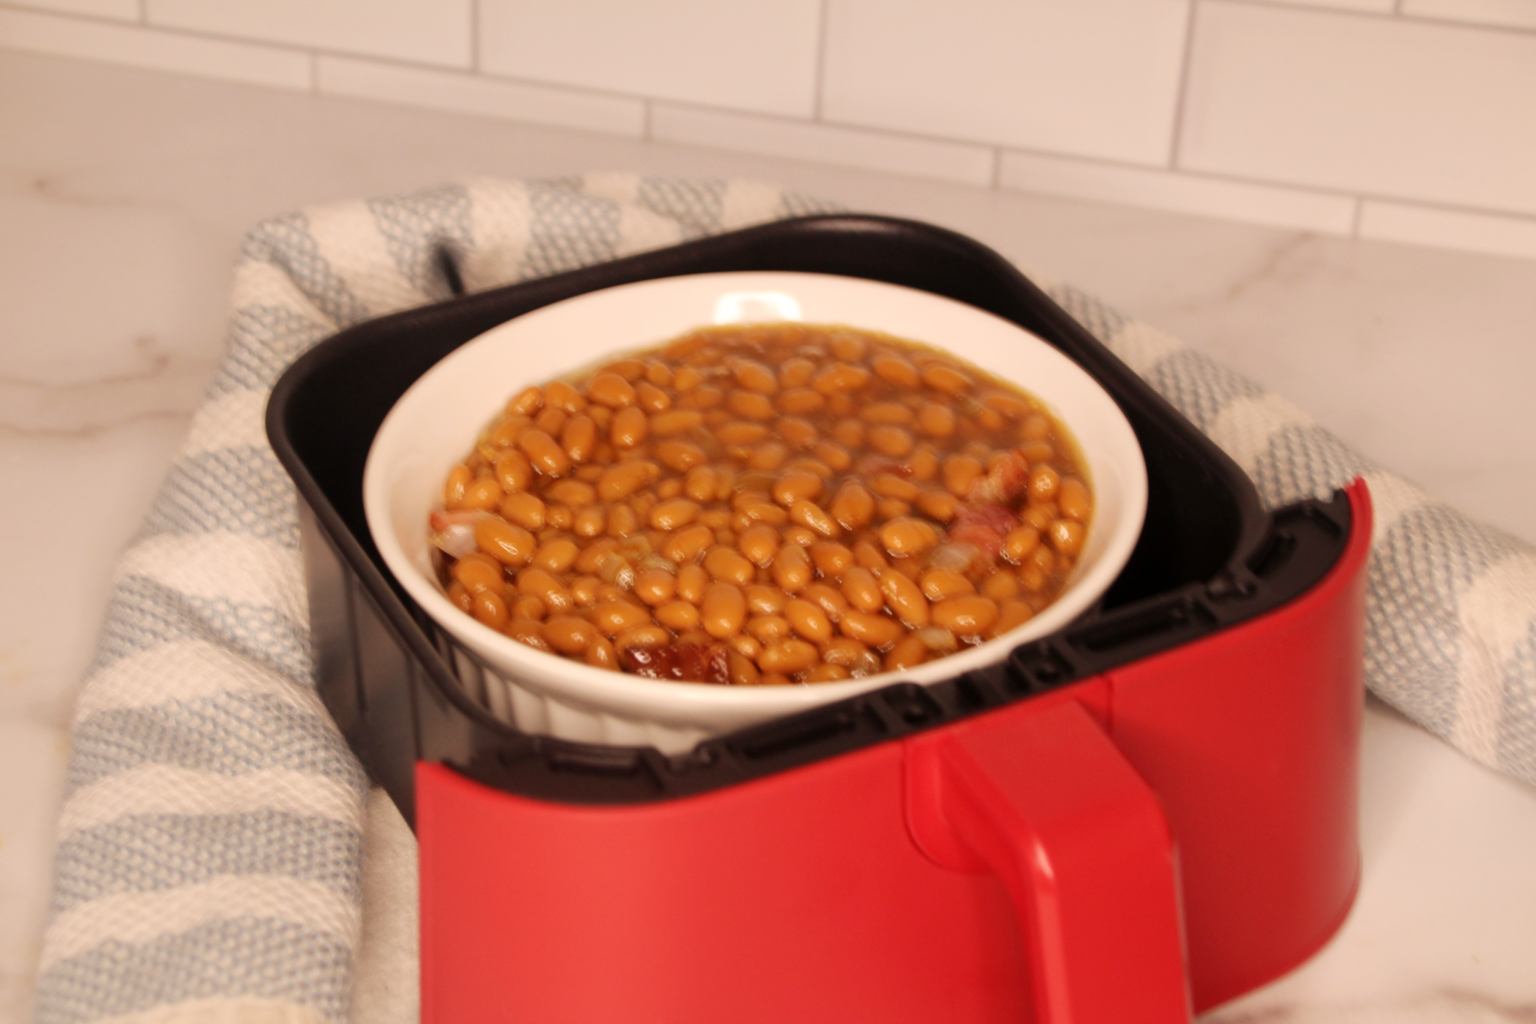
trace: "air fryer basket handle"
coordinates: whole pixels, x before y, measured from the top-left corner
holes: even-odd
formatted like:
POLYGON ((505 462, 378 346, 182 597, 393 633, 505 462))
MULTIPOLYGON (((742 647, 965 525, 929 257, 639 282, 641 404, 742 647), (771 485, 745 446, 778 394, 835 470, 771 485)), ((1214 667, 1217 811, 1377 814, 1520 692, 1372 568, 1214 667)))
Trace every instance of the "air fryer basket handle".
POLYGON ((932 858, 952 870, 989 871, 999 877, 1011 897, 1027 949, 1037 1024, 1187 1024, 1191 1019, 1180 916, 1176 860, 1169 827, 1154 793, 1121 754, 1082 703, 1069 698, 1023 713, 988 715, 929 741, 916 737, 909 748, 908 817, 914 840, 932 858))

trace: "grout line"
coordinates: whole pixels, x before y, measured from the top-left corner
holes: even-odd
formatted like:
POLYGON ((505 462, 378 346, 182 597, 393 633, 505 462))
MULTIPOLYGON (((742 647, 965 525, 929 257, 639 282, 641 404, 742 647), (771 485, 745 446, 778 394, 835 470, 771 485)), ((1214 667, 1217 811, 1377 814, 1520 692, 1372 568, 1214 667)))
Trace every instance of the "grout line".
POLYGON ((1175 170, 1179 165, 1185 109, 1188 99, 1188 90, 1194 42, 1195 25, 1200 9, 1200 0, 1192 0, 1188 7, 1179 82, 1177 86, 1169 142, 1169 149, 1166 166, 1175 170))
POLYGON ((318 53, 312 50, 309 52, 310 80, 310 92, 315 95, 320 95, 320 86, 319 63, 320 57, 318 53))
POLYGON ((643 141, 650 142, 654 141, 653 125, 654 109, 654 100, 642 97, 642 124, 641 137, 643 141))
POLYGON ((1358 194, 1354 199, 1354 206, 1349 238, 1360 239, 1360 230, 1363 213, 1364 200, 1358 194))
POLYGON ((148 0, 139 0, 138 4, 139 10, 139 23, 142 25, 149 25, 148 0))
POLYGON ((1326 18, 1332 16, 1360 19, 1388 23, 1406 23, 1512 34, 1527 37, 1536 35, 1536 28, 1478 21, 1452 19, 1440 16, 1405 14, 1400 12, 1403 0, 1394 0, 1394 10, 1390 12, 1365 11, 1348 9, 1317 7, 1284 2, 1280 0, 1209 0, 1228 6, 1294 11, 1301 15, 1312 15, 1326 18))
POLYGON ((992 153, 990 184, 990 188, 994 190, 1002 190, 1001 184, 1003 151, 1001 146, 994 146, 992 153))
POLYGON ((820 0, 818 11, 817 38, 817 48, 814 73, 812 120, 818 122, 822 121, 825 80, 825 65, 826 61, 828 9, 831 0, 820 0))

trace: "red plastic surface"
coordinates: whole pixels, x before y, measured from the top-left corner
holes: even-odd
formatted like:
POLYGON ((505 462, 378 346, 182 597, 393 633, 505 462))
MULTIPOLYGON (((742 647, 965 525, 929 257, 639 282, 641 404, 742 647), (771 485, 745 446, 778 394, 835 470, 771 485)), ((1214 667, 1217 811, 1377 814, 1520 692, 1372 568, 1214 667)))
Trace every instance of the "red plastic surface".
POLYGON ((1163 655, 938 729, 700 796, 637 805, 583 806, 538 801, 495 791, 434 763, 417 765, 417 829, 422 853, 422 1021, 611 1024, 618 1022, 1017 1022, 1094 1024, 1186 1021, 1177 895, 1180 891, 1193 1007, 1202 1010, 1289 970, 1326 941, 1348 912, 1359 866, 1355 829, 1365 557, 1370 534, 1369 500, 1361 484, 1352 488, 1353 531, 1344 555, 1321 583, 1287 606, 1163 655))

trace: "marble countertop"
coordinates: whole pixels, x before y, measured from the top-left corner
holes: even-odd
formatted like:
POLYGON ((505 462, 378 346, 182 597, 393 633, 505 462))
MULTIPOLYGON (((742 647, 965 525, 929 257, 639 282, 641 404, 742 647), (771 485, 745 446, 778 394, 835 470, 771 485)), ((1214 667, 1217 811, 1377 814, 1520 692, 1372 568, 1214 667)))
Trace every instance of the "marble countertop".
MULTIPOLYGON (((1170 215, 209 82, 0 52, 0 524, 13 541, 0 556, 0 773, 11 782, 0 789, 0 1023, 25 1020, 47 901, 53 826, 63 785, 71 703, 93 654, 114 560, 148 506, 222 349, 229 271, 242 233, 263 216, 337 199, 404 192, 470 174, 521 177, 608 169, 759 177, 839 200, 856 209, 916 217, 972 234, 1023 266, 1073 283, 1219 357, 1307 410, 1353 446, 1477 516, 1530 540, 1536 529, 1536 262, 1335 239, 1170 215)), ((1365 871, 1357 906, 1336 939, 1300 970, 1207 1016, 1217 1022, 1480 1024, 1536 1020, 1536 789, 1485 770, 1375 701, 1366 713, 1361 830, 1365 871)), ((409 1001, 376 1002, 376 1019, 412 1020, 409 1001)))

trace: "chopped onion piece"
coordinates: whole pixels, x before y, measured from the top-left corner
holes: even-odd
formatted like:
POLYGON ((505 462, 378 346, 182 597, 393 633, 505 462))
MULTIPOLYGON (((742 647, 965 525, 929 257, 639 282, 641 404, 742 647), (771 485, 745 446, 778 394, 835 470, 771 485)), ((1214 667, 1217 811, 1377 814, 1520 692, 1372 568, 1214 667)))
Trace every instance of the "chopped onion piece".
POLYGON ((928 559, 928 567, 963 573, 970 569, 982 553, 975 545, 963 542, 950 542, 936 546, 930 553, 928 559))
POLYGON ((935 626, 928 626, 914 631, 913 636, 923 642, 930 651, 937 654, 946 654, 957 650, 959 645, 956 636, 949 629, 935 626))
POLYGON ((431 543, 452 558, 461 558, 478 550, 478 545, 475 538, 475 524, 491 514, 479 510, 434 511, 430 517, 431 543))

